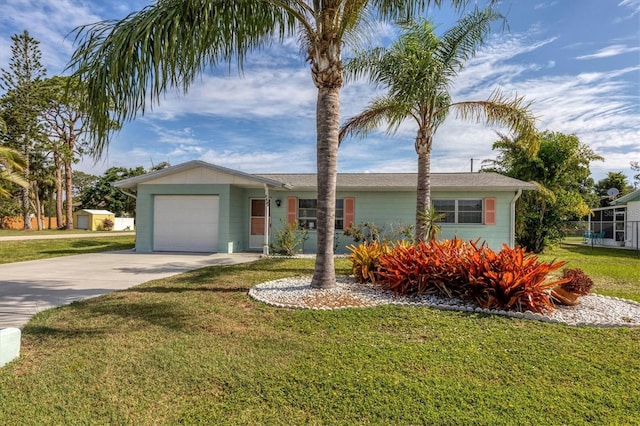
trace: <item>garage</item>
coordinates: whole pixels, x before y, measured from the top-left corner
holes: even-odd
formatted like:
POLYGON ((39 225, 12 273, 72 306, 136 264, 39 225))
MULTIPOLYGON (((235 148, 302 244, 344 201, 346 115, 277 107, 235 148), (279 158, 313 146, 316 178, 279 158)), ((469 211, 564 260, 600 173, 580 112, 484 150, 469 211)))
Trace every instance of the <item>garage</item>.
POLYGON ((153 251, 204 252, 218 252, 219 204, 219 197, 212 195, 155 195, 154 200, 153 251))

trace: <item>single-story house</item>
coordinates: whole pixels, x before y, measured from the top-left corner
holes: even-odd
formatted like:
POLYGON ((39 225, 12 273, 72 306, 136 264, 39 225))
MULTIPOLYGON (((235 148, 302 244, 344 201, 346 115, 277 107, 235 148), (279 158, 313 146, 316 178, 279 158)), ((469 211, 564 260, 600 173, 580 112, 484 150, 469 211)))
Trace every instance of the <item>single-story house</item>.
POLYGON ((593 235, 599 235, 595 243, 603 245, 640 249, 640 188, 636 190, 611 202, 611 206, 593 209, 593 214, 589 218, 589 229, 593 235))
POLYGON ((76 229, 82 229, 94 231, 103 230, 104 228, 104 220, 107 219, 113 222, 115 219, 115 214, 107 210, 89 209, 82 209, 73 213, 74 219, 74 225, 76 229))
MULTIPOLYGON (((137 190, 136 250, 140 252, 167 251, 217 252, 266 251, 276 232, 288 222, 294 222, 308 230, 308 239, 304 242, 303 252, 313 252, 316 247, 316 174, 250 174, 201 161, 196 160, 114 183, 121 191, 137 190)), ((435 208, 446 215, 442 228, 441 238, 458 237, 465 240, 483 239, 493 249, 500 249, 503 243, 514 246, 515 203, 523 190, 536 190, 535 185, 493 173, 436 173, 431 175, 432 197, 435 208)), ((413 173, 339 173, 337 179, 336 206, 336 252, 345 252, 345 246, 354 242, 342 233, 350 224, 375 223, 377 227, 415 224, 417 174, 413 173)))

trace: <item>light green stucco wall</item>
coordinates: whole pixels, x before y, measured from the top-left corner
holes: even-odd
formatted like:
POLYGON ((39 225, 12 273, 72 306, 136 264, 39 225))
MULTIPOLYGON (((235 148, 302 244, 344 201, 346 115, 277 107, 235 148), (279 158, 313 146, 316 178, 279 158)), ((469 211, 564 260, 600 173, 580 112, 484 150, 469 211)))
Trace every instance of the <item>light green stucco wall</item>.
MULTIPOLYGON (((355 223, 374 222, 380 229, 384 228, 390 233, 406 225, 415 224, 416 192, 393 192, 337 192, 337 198, 355 197, 355 223)), ((496 225, 441 224, 442 231, 438 239, 449 239, 455 237, 465 240, 475 240, 479 238, 487 243, 490 248, 497 250, 501 249, 503 243, 509 244, 510 222, 510 204, 515 196, 515 192, 452 192, 448 193, 434 192, 431 199, 483 199, 489 197, 496 197, 496 225)), ((272 192, 270 197, 274 200, 278 198, 282 199, 282 205, 278 209, 273 202, 271 240, 273 241, 276 230, 282 227, 281 220, 286 222, 286 203, 287 197, 296 197, 304 199, 317 197, 314 192, 291 192, 272 192)), ((337 242, 336 253, 343 253, 347 251, 345 246, 353 243, 351 237, 343 236, 341 231, 336 231, 337 242)), ((317 231, 308 231, 308 238, 303 247, 305 253, 310 253, 314 251, 317 243, 317 231)))
MULTIPOLYGON (((251 198, 264 198, 264 189, 244 189, 224 184, 142 184, 138 186, 137 207, 137 227, 136 250, 140 252, 151 252, 153 247, 153 219, 154 195, 219 195, 219 231, 218 252, 225 253, 230 251, 239 252, 249 250, 249 207, 251 198)), ((337 192, 337 198, 355 197, 355 223, 374 222, 379 228, 394 229, 415 223, 415 192, 392 191, 388 192, 354 192, 337 192)), ((442 232, 439 238, 452 238, 456 236, 464 240, 475 240, 479 238, 487 243, 493 249, 499 250, 503 243, 509 243, 510 221, 510 204, 516 192, 455 192, 447 193, 433 192, 432 199, 482 199, 489 197, 496 197, 496 226, 452 224, 441 224, 442 232)), ((274 241, 277 230, 281 229, 286 219, 288 197, 316 199, 316 192, 275 191, 271 189, 271 223, 270 242, 274 241), (276 206, 275 199, 282 200, 280 208, 276 206)), ((317 241, 317 231, 310 231, 303 247, 305 253, 315 252, 317 241)), ((341 231, 337 231, 337 253, 346 253, 345 246, 354 243, 350 237, 343 236, 341 231)))

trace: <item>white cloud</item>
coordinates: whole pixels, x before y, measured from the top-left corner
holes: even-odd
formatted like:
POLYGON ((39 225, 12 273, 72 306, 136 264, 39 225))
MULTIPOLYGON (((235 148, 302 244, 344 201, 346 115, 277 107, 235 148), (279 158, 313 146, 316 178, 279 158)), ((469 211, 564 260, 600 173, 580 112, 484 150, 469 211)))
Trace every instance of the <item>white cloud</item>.
POLYGON ((619 44, 615 44, 601 49, 595 53, 586 55, 579 56, 575 58, 581 60, 591 59, 604 58, 616 56, 636 51, 640 51, 640 47, 635 46, 631 47, 619 44))

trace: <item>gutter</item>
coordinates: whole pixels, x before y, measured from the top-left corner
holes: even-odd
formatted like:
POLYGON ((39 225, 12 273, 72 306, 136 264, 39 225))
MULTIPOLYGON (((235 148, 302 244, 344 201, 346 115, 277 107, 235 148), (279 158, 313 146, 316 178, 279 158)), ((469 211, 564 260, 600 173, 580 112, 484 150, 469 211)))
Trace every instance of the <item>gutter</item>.
POLYGON ((522 189, 518 189, 515 195, 510 204, 511 219, 510 222, 510 228, 509 243, 510 247, 515 247, 515 204, 517 200, 518 200, 522 193, 522 189))

